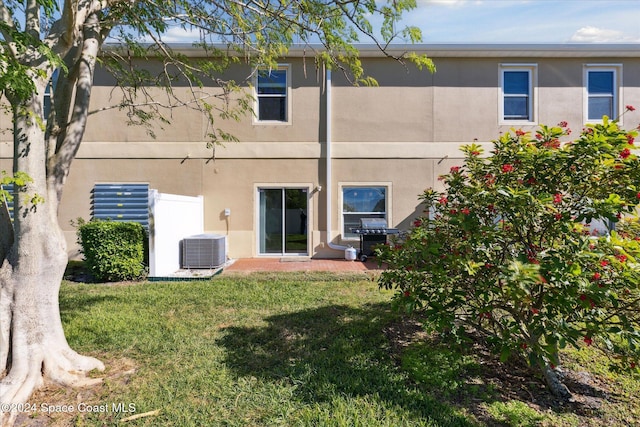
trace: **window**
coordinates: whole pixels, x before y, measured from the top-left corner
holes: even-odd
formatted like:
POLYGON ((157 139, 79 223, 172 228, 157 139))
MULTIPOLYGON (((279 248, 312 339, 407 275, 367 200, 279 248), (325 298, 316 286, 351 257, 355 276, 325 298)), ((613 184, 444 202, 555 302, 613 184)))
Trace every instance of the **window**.
POLYGON ((59 73, 59 69, 56 69, 53 73, 51 78, 45 90, 43 105, 43 116, 45 121, 48 120, 49 115, 51 111, 51 98, 55 89, 59 73))
POLYGON ((387 219, 387 186, 344 186, 342 189, 342 194, 343 238, 355 238, 359 236, 351 232, 351 228, 355 228, 360 227, 360 218, 383 218, 387 219))
POLYGON ((501 121, 510 124, 521 123, 525 122, 530 123, 535 121, 534 114, 534 86, 536 65, 502 65, 500 75, 501 94, 500 107, 500 115, 501 121))
MULTIPOLYGON (((14 203, 13 198, 5 197, 8 196, 0 191, 0 204, 6 203, 7 207, 10 217, 11 221, 13 221, 14 213, 14 203)), ((9 184, 0 184, 0 189, 6 192, 11 196, 13 195, 14 186, 13 182, 9 184)))
POLYGON ((289 70, 287 66, 281 66, 276 69, 262 70, 258 71, 256 88, 257 94, 257 115, 258 121, 279 122, 288 122, 288 117, 289 113, 288 108, 289 76, 289 70))
POLYGON ((600 122, 605 115, 611 118, 616 118, 619 113, 618 104, 619 100, 618 93, 618 82, 620 70, 620 66, 599 66, 587 65, 585 68, 585 86, 586 94, 585 98, 586 102, 585 109, 586 114, 585 121, 593 121, 600 122))

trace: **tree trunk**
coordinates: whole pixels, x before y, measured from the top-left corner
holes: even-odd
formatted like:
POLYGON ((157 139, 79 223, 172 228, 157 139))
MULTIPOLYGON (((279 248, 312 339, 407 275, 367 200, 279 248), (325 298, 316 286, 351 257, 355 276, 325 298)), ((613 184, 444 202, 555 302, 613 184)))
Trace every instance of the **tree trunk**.
MULTIPOLYGON (((36 85, 38 90, 35 97, 16 106, 14 113, 14 171, 26 172, 33 181, 20 188, 14 200, 14 237, 0 268, 0 374, 7 373, 0 383, 0 403, 25 403, 35 389, 49 381, 63 385, 82 385, 95 383, 101 380, 87 379, 86 373, 94 369, 104 370, 104 365, 96 359, 79 355, 69 347, 64 334, 59 311, 58 294, 67 261, 66 242, 57 221, 58 200, 55 187, 48 180, 46 174, 46 150, 42 123, 33 117, 42 117, 41 107, 46 80, 36 85)), ((12 425, 17 415, 16 411, 0 413, 0 423, 3 427, 12 425)))
MULTIPOLYGON (((558 344, 553 344, 551 356, 549 361, 540 360, 536 363, 532 363, 532 368, 536 366, 540 371, 546 383, 553 395, 565 401, 569 400, 573 397, 570 391, 563 382, 558 370, 554 367, 560 365, 560 358, 558 344)), ((540 342, 541 334, 527 330, 527 335, 530 335, 529 346, 534 347, 540 342)))
POLYGON ((565 401, 569 401, 573 397, 570 391, 565 384, 563 384, 562 380, 556 369, 552 368, 546 364, 542 364, 540 368, 546 383, 553 395, 565 401))

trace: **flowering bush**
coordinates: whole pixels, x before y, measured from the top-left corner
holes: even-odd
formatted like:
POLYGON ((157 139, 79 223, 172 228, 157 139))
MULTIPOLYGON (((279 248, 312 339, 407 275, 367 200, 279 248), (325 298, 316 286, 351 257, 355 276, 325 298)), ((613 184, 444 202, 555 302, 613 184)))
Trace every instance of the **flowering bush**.
POLYGON ((534 367, 539 368, 554 392, 568 397, 569 391, 559 380, 556 370, 560 363, 559 350, 566 346, 593 346, 609 354, 616 369, 637 369, 640 360, 640 244, 636 234, 599 231, 592 226, 598 221, 612 222, 635 214, 640 201, 640 163, 634 143, 638 131, 625 131, 605 117, 602 124, 586 126, 576 140, 560 142, 571 133, 565 122, 553 127, 542 126, 534 134, 515 129, 496 140, 491 156, 482 156, 482 148, 474 144, 463 147, 465 162, 442 177, 447 191, 426 190, 420 197, 427 207, 403 241, 380 249, 379 259, 390 267, 380 277, 381 287, 398 289, 394 302, 408 311, 421 311, 432 330, 461 337, 471 331, 484 337, 500 354, 502 361, 514 355, 522 356, 534 367))

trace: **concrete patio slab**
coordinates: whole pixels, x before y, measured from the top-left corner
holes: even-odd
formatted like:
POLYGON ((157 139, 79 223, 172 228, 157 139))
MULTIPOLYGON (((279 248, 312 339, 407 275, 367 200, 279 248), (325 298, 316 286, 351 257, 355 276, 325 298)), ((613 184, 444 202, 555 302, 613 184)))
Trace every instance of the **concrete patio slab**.
POLYGON ((291 257, 277 258, 268 258, 245 258, 236 260, 224 267, 223 274, 228 273, 237 273, 281 271, 315 271, 338 272, 356 272, 379 271, 384 268, 379 267, 376 261, 372 260, 366 262, 354 261, 349 261, 342 259, 313 259, 305 257, 297 258, 291 257))

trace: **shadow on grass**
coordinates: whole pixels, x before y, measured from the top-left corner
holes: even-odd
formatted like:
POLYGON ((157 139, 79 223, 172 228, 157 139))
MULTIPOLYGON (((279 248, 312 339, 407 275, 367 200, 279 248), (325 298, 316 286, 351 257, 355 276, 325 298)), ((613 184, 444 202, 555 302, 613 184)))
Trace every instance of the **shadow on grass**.
POLYGON ((91 311, 94 306, 98 306, 106 303, 110 301, 118 301, 122 299, 121 297, 110 295, 90 295, 77 293, 61 292, 59 298, 59 306, 61 315, 64 321, 77 317, 80 312, 86 313, 91 311))
POLYGON ((329 306, 265 318, 267 325, 263 327, 229 327, 224 330, 225 336, 217 342, 227 350, 225 364, 239 376, 252 376, 273 380, 289 382, 296 385, 297 398, 308 403, 329 403, 337 397, 362 397, 381 402, 383 407, 395 407, 407 414, 411 419, 443 426, 474 426, 455 406, 440 400, 432 390, 426 390, 410 380, 393 359, 388 339, 384 336, 383 329, 394 319, 386 304, 375 304, 356 308, 338 305, 329 306))

